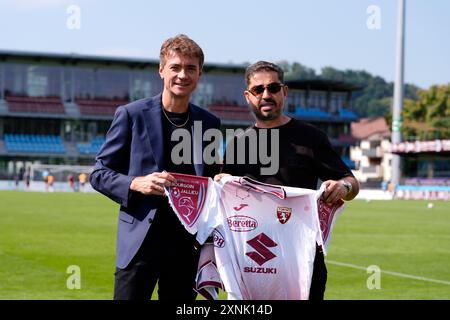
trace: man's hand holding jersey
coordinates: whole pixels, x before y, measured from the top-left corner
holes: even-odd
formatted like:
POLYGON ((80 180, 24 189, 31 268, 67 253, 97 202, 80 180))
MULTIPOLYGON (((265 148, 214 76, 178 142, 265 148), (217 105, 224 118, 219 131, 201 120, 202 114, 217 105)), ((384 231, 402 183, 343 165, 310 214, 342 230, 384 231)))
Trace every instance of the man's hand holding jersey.
MULTIPOLYGON (((335 203, 341 199, 346 200, 351 200, 355 197, 359 190, 359 184, 355 178, 349 176, 337 181, 333 180, 328 180, 324 182, 325 186, 325 190, 322 197, 328 203, 335 203)), ((225 176, 231 175, 226 173, 221 173, 214 176, 214 181, 219 181, 225 176)))
POLYGON ((325 190, 322 196, 326 203, 334 203, 342 199, 347 201, 353 199, 359 191, 359 184, 355 178, 349 176, 339 180, 328 180, 322 183, 325 185, 325 190))
POLYGON ((130 190, 141 193, 145 195, 153 195, 164 196, 165 192, 164 187, 169 187, 177 181, 173 176, 166 172, 154 172, 145 176, 137 177, 133 179, 130 185, 130 190))

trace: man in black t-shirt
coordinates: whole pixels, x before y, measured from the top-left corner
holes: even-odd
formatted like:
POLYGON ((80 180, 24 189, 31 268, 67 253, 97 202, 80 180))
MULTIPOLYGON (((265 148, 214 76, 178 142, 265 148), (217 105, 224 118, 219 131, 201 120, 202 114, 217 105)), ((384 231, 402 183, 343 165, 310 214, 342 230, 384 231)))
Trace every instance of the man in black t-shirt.
MULTIPOLYGON (((255 116, 256 122, 254 126, 248 129, 234 140, 233 150, 227 149, 222 174, 215 176, 216 181, 220 179, 222 175, 227 174, 238 176, 248 176, 264 183, 312 189, 318 189, 320 180, 327 186, 323 196, 326 202, 333 203, 341 199, 352 200, 357 194, 359 190, 359 185, 352 173, 332 147, 328 138, 324 132, 309 124, 289 117, 283 114, 283 108, 288 92, 287 86, 283 84, 283 71, 276 64, 260 61, 246 68, 246 76, 247 89, 244 93, 245 97, 255 116), (277 157, 278 168, 275 172, 267 174, 269 165, 261 162, 260 151, 273 159, 277 157), (274 144, 270 142, 272 133, 277 133, 279 138, 274 144), (259 150, 262 146, 266 150, 259 150)), ((317 247, 312 280, 310 291, 310 300, 322 300, 324 296, 327 274, 322 249, 317 247)))

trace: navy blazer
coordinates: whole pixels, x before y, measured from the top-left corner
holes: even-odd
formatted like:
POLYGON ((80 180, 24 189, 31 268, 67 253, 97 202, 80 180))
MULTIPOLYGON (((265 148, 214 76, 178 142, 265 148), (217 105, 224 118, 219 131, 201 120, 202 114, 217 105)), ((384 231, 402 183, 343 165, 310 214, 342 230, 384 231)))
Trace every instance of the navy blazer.
MULTIPOLYGON (((153 97, 139 100, 117 108, 104 144, 96 157, 96 163, 93 171, 90 176, 90 183, 94 189, 120 204, 117 235, 116 266, 122 269, 126 267, 138 251, 152 223, 156 210, 163 198, 159 196, 149 196, 130 191, 129 187, 133 178, 139 176, 143 176, 156 172, 162 172, 164 168, 163 131, 161 118, 162 102, 162 94, 153 97)), ((202 121, 202 137, 204 131, 211 128, 220 129, 220 120, 210 113, 190 103, 189 110, 192 121, 202 121)), ((200 164, 194 162, 196 174, 200 176, 212 176, 220 172, 219 164, 206 165, 202 159, 200 164)), ((202 146, 198 146, 194 138, 193 145, 193 153, 201 147, 202 153, 206 143, 202 141, 202 146)))

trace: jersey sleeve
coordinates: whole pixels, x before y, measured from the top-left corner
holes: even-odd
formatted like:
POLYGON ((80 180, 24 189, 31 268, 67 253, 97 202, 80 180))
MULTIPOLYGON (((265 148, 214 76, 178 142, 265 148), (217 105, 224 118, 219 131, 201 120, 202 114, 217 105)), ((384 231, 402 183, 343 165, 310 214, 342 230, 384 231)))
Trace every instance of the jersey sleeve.
POLYGON ((221 188, 221 184, 215 182, 210 179, 211 181, 209 189, 208 200, 202 211, 197 224, 197 234, 196 239, 197 243, 201 245, 204 244, 215 228, 220 225, 221 219, 220 204, 219 197, 221 188))
POLYGON ((219 272, 217 268, 214 247, 213 243, 206 243, 201 249, 200 254, 197 274, 196 279, 196 285, 195 290, 204 297, 208 300, 218 300, 218 293, 217 289, 225 290, 223 284, 221 280, 219 272))
POLYGON ((332 231, 335 224, 338 218, 342 212, 345 207, 345 203, 342 199, 332 204, 328 204, 322 199, 322 195, 325 189, 325 184, 322 184, 321 188, 316 192, 316 199, 317 211, 319 219, 320 227, 320 234, 321 238, 317 239, 317 243, 322 246, 324 254, 326 255, 329 243, 330 243, 332 231))

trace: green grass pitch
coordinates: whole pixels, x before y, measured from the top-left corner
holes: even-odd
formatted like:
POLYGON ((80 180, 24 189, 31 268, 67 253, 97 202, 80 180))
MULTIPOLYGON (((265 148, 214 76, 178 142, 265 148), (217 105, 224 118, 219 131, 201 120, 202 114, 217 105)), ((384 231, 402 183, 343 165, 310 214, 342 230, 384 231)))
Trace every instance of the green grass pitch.
MULTIPOLYGON (((98 194, 64 193, 43 193, 8 191, 0 191, 0 299, 112 299, 115 265, 115 242, 118 205, 98 194), (68 289, 67 281, 72 275, 67 268, 74 265, 80 268, 80 289, 68 289)), ((327 257, 328 279, 325 299, 450 299, 450 202, 435 201, 432 209, 427 208, 427 201, 364 201, 358 200, 349 203, 335 226, 327 257), (381 271, 377 282, 373 273, 366 270, 367 266, 377 266, 381 271), (379 284, 378 288, 368 289, 368 278, 371 285, 379 284)), ((221 298, 227 298, 222 292, 221 298)))

